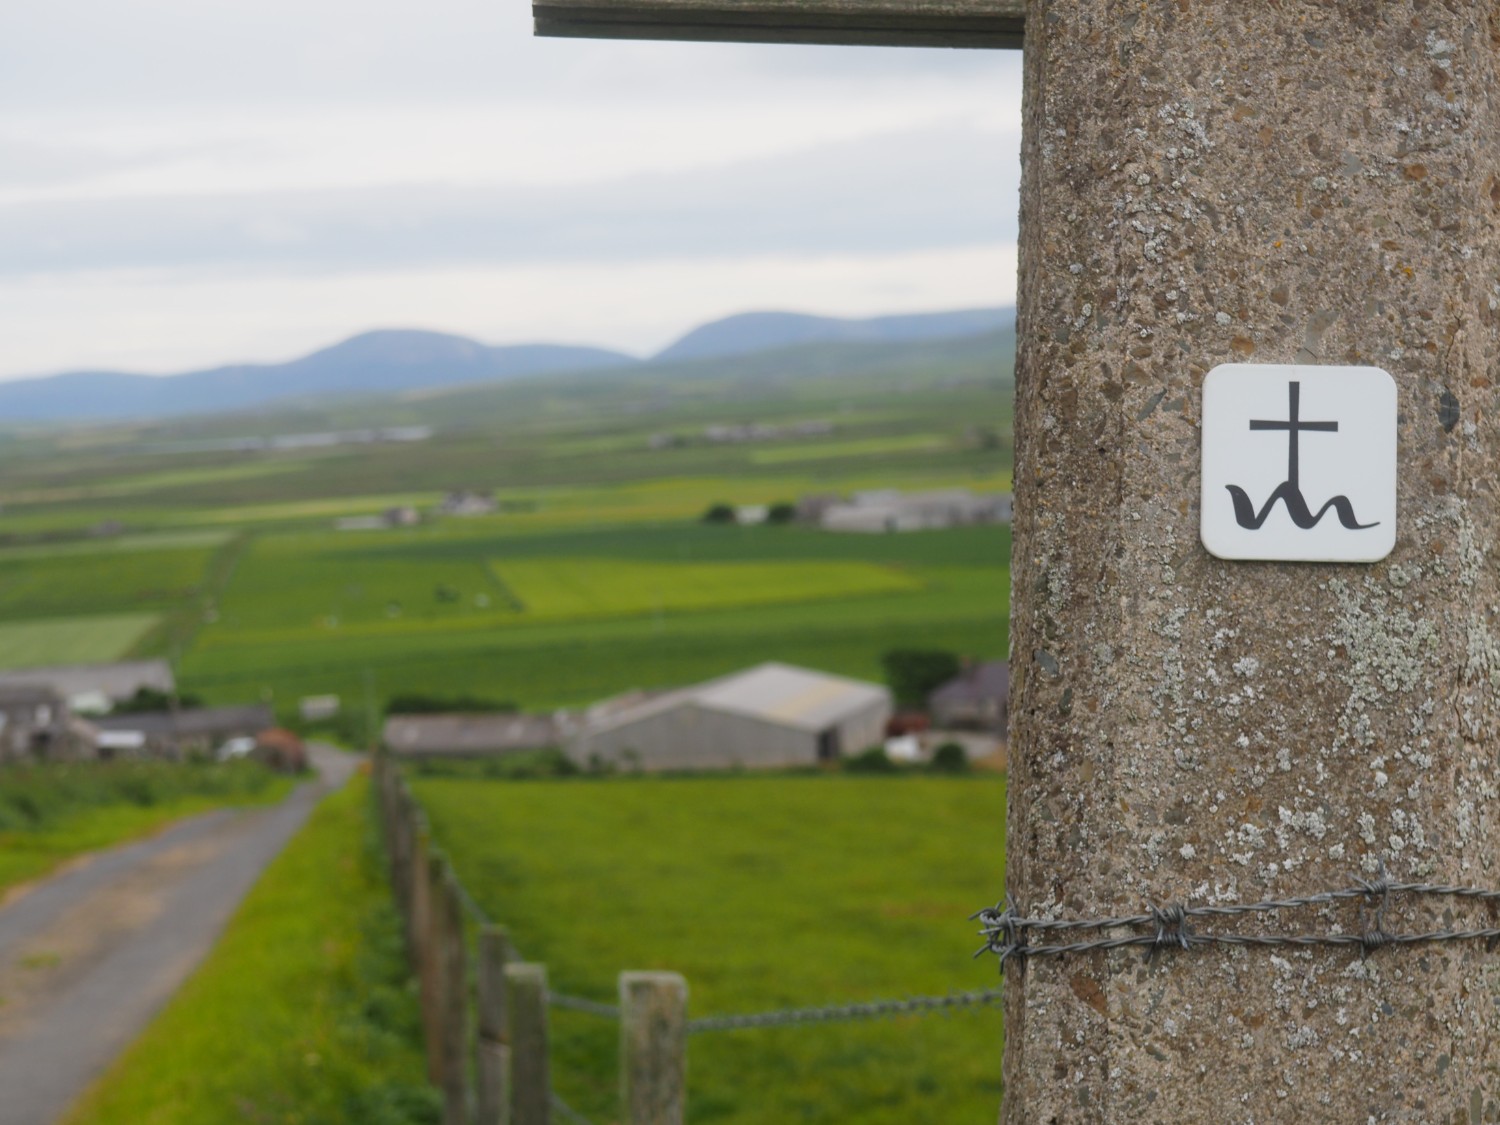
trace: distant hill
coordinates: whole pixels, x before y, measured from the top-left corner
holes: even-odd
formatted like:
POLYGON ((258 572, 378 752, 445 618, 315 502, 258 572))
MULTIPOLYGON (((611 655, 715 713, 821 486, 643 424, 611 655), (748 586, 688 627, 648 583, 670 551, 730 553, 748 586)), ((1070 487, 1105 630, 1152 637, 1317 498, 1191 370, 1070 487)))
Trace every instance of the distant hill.
POLYGON ((696 328, 652 358, 658 363, 738 355, 810 343, 894 343, 953 338, 991 333, 1013 327, 1015 309, 1006 307, 925 314, 897 315, 863 319, 841 319, 786 312, 752 312, 728 317, 696 328))
POLYGON ((108 372, 79 372, 0 383, 0 416, 8 420, 65 421, 142 418, 224 411, 261 405, 280 399, 350 393, 385 392, 635 364, 634 357, 604 349, 542 344, 493 348, 463 337, 416 330, 384 330, 365 333, 302 358, 279 364, 239 365, 164 377, 108 372))
MULTIPOLYGON (((164 377, 105 371, 76 372, 0 383, 0 422, 70 422, 131 420, 221 413, 331 395, 378 394, 499 381, 521 377, 641 367, 643 362, 623 353, 599 348, 545 344, 492 347, 464 337, 420 330, 383 330, 364 333, 304 357, 279 364, 234 365, 164 377)), ((874 344, 891 347, 933 341, 966 339, 1011 330, 1014 309, 992 308, 943 313, 886 316, 856 321, 783 312, 756 312, 730 317, 697 327, 647 362, 648 367, 666 369, 686 363, 776 353, 795 348, 874 344)), ((849 361, 829 353, 798 357, 809 366, 849 361)), ((863 364, 878 359, 874 354, 860 357, 863 364)))

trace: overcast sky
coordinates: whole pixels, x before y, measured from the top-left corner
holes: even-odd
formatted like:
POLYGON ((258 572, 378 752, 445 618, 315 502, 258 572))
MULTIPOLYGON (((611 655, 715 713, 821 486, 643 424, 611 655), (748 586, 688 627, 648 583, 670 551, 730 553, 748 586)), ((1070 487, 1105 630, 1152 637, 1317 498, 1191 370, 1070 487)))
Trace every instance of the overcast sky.
POLYGON ((780 308, 843 315, 981 306, 1013 301, 1019 140, 1019 53, 535 40, 526 0, 50 0, 0 5, 0 379, 84 367, 167 373, 221 362, 286 359, 371 327, 424 327, 467 334, 491 343, 546 341, 600 344, 646 354, 702 320, 748 309, 780 308))

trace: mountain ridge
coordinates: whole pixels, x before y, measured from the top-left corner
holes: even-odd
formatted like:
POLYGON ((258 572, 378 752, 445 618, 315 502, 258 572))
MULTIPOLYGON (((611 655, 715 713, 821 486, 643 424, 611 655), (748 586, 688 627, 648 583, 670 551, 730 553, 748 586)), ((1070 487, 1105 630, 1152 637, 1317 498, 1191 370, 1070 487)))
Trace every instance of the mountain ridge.
POLYGON ((464 336, 418 329, 377 329, 359 334, 283 363, 230 364, 165 377, 106 370, 83 370, 0 382, 0 420, 30 422, 126 421, 261 408, 283 400, 330 395, 408 391, 544 375, 580 373, 738 356, 811 342, 904 342, 980 335, 1013 324, 1013 310, 1005 307, 863 318, 837 318, 771 311, 742 313, 701 324, 646 360, 605 348, 545 343, 491 346, 464 336))

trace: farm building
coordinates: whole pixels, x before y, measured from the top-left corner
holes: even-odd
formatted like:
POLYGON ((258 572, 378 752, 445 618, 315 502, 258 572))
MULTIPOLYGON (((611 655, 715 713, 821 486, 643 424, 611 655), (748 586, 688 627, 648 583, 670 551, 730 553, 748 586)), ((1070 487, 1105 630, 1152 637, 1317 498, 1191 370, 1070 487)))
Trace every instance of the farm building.
POLYGON ((908 494, 889 490, 855 493, 848 502, 824 505, 817 518, 823 530, 844 532, 877 533, 928 530, 980 524, 1009 523, 1012 517, 1012 500, 1009 494, 975 494, 962 488, 908 494))
POLYGON ((621 706, 593 710, 567 745, 568 756, 581 765, 599 762, 649 769, 676 769, 803 766, 832 760, 881 742, 893 707, 886 687, 777 663, 768 663, 740 673, 621 706))
POLYGON ((0 685, 0 762, 35 760, 76 760, 95 757, 94 733, 90 725, 71 714, 66 698, 50 686, 34 684, 0 685))
POLYGON ((35 667, 0 672, 0 689, 19 686, 40 686, 48 688, 64 698, 75 711, 106 711, 114 704, 130 699, 142 688, 170 695, 175 689, 175 681, 171 667, 165 659, 127 662, 35 667))
POLYGON ((935 726, 944 729, 971 729, 997 731, 1003 734, 1006 728, 1010 682, 1008 663, 1003 660, 970 664, 957 676, 928 695, 928 707, 935 726))
POLYGON ((456 490, 447 494, 437 509, 440 514, 466 517, 494 514, 498 509, 498 505, 489 491, 456 490))
POLYGON ((407 758, 484 756, 557 746, 561 739, 558 722, 551 716, 483 713, 394 715, 386 720, 383 730, 383 744, 394 754, 407 758))
POLYGON ((276 726, 271 707, 263 705, 242 706, 125 714, 100 717, 91 723, 100 733, 101 741, 122 751, 176 760, 193 754, 210 755, 226 742, 235 738, 255 738, 276 726))
POLYGON ((279 772, 298 773, 305 771, 308 765, 308 758, 305 742, 293 732, 280 727, 274 727, 259 733, 255 738, 253 747, 249 752, 250 757, 279 772))

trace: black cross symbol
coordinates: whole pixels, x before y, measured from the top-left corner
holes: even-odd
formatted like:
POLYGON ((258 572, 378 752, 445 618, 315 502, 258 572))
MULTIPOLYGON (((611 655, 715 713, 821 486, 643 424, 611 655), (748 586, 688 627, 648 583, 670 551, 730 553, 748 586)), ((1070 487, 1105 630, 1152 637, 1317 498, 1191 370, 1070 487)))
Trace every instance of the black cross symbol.
POLYGON ((1251 420, 1248 427, 1252 430, 1285 430, 1289 432, 1288 471, 1287 480, 1293 489, 1299 488, 1298 435, 1302 431, 1334 432, 1338 430, 1338 422, 1303 422, 1299 420, 1300 383, 1292 380, 1289 384, 1289 419, 1285 421, 1251 420))

